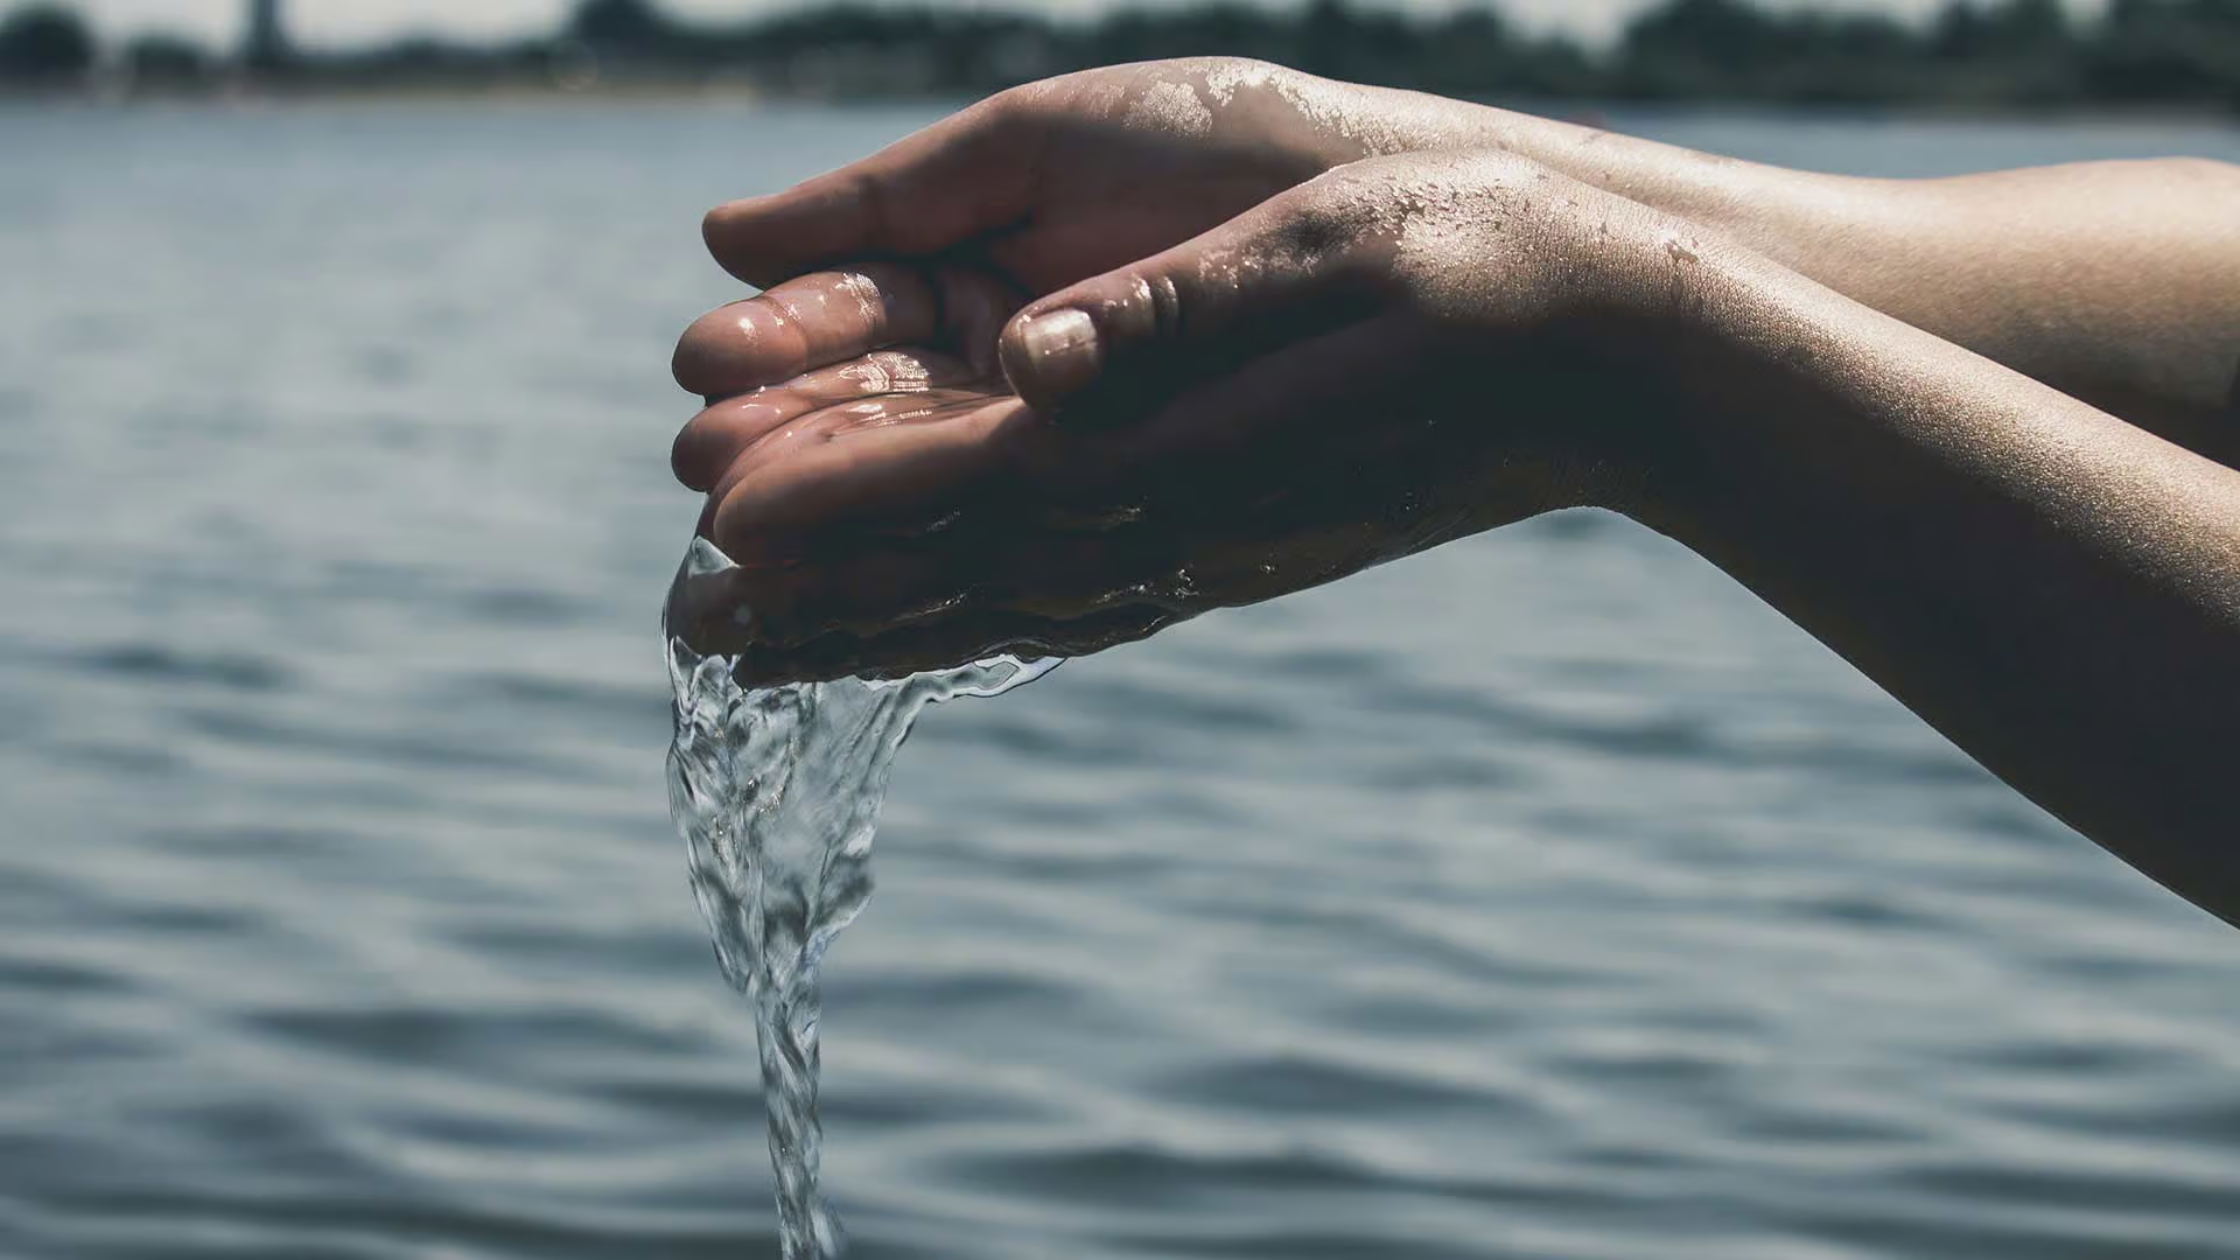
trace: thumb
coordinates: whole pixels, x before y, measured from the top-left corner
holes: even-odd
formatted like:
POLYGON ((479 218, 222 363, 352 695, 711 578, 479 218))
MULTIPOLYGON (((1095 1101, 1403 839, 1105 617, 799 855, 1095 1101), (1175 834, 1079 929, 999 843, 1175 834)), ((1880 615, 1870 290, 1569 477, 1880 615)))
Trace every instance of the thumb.
POLYGON ((944 251, 1025 216, 1033 192, 1034 167, 1020 155, 1036 152, 1040 123, 1006 96, 993 97, 919 131, 866 158, 774 194, 729 203, 708 213, 702 231, 711 254, 727 271, 764 289, 834 261, 889 257, 919 257, 944 251))
POLYGON ((1195 382, 1235 369, 1260 354, 1359 317, 1368 296, 1353 233, 1333 226, 1315 210, 1306 188, 1286 193, 1192 240, 1136 263, 1077 283, 1026 305, 1006 326, 998 349, 1013 390, 1032 407, 1070 427, 1090 427, 1099 417, 1137 414, 1195 382))

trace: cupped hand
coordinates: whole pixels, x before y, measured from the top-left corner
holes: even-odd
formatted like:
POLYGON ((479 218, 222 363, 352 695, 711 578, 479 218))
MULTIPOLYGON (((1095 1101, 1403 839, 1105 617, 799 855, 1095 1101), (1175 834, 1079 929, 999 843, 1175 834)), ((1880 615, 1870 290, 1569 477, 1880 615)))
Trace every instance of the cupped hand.
POLYGON ((1367 156, 1436 144, 1461 132, 1454 102, 1346 85, 1250 60, 1189 59, 1090 70, 1024 86, 996 95, 858 162, 779 193, 721 206, 707 216, 703 231, 714 258, 734 275, 773 291, 714 311, 694 325, 679 346, 675 366, 679 382, 714 401, 899 342, 898 333, 967 353, 992 347, 989 329, 1033 297, 1179 244, 1333 167, 1367 156))
POLYGON ((1432 98, 1377 92, 1246 59, 1198 58, 1100 68, 1037 82, 994 95, 865 159, 777 194, 724 205, 707 216, 704 233, 717 260, 742 279, 766 287, 834 262, 964 253, 1033 295, 1175 245, 1339 163, 1415 147, 1435 130, 1419 116, 1456 107, 1432 98))
POLYGON ((711 406, 679 436, 679 475, 711 496, 705 532, 743 566, 695 592, 682 622, 700 646, 747 653, 749 671, 769 679, 908 672, 1005 651, 1069 655, 1099 650, 1212 608, 1257 602, 1548 509, 1586 503, 1625 507, 1644 482, 1659 392, 1654 368, 1677 343, 1709 249, 1678 222, 1502 153, 1449 153, 1363 160, 1314 179, 1180 244, 1034 299, 999 327, 977 314, 958 324, 921 269, 862 269, 803 280, 830 295, 875 288, 908 301, 839 301, 790 324, 805 367, 820 336, 947 349, 896 350, 822 368, 711 406))

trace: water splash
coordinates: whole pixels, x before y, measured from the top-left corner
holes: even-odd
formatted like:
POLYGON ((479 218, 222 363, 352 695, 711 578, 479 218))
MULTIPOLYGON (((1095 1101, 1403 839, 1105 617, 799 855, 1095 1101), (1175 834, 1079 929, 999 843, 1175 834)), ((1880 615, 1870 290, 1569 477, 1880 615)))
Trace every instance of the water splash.
MULTIPOLYGON (((672 815, 688 848, 691 885, 708 923, 722 974, 754 1007, 784 1260, 824 1260, 844 1252, 844 1235, 819 1190, 821 1127, 817 1113, 821 958, 833 939, 859 914, 873 891, 869 857, 893 759, 925 706, 960 695, 993 696, 1038 678, 1056 664, 1005 658, 898 681, 845 680, 761 688, 739 685, 735 657, 699 654, 674 634, 668 634, 668 663, 674 694, 675 734, 668 765, 672 815)), ((677 589, 732 567, 706 540, 696 540, 677 577, 677 589)))

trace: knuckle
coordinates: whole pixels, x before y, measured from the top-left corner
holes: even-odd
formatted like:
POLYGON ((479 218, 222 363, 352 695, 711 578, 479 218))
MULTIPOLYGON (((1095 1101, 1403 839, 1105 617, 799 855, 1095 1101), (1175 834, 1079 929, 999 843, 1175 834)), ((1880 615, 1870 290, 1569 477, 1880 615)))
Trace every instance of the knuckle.
POLYGON ((707 474, 702 444, 696 422, 683 427, 673 440, 670 455, 670 466, 673 477, 688 489, 705 492, 712 480, 707 474))
POLYGON ((1185 304, 1176 278, 1171 273, 1162 273, 1135 276, 1131 282, 1131 299, 1140 312, 1139 318, 1144 336, 1157 341, 1175 340, 1183 335, 1186 316, 1185 304))
POLYGON ((1027 84, 1008 88, 987 97, 969 108, 973 120, 978 126, 1000 130, 1015 125, 1026 113, 1035 97, 1038 84, 1027 84))
POLYGON ((1348 249, 1358 240, 1366 223, 1373 217, 1371 207, 1364 201, 1348 195, 1333 195, 1326 189, 1324 195, 1298 199, 1286 204, 1275 217, 1270 230, 1271 243, 1282 256, 1301 261, 1313 261, 1348 249))
POLYGON ((1027 144, 1037 128, 1045 124, 1049 113, 1049 96, 1053 86, 1064 80, 1047 80, 1008 88, 971 105, 959 117, 960 127, 954 139, 963 149, 992 154, 1005 154, 1027 144))

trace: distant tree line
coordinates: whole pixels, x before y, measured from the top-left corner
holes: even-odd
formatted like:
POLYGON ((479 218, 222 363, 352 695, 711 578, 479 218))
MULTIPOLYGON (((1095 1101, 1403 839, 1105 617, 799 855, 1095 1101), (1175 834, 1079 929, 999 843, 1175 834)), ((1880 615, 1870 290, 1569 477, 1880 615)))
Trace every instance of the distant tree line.
MULTIPOLYGON (((1518 29, 1492 4, 1428 18, 1337 0, 1281 11, 1225 0, 1188 9, 1121 10, 1094 22, 1057 22, 1019 12, 843 3, 817 5, 753 22, 718 26, 676 19, 650 0, 584 0, 553 36, 497 47, 417 40, 375 49, 305 54, 249 76, 274 88, 738 82, 774 93, 820 97, 971 95, 1090 65, 1187 55, 1220 54, 1263 58, 1334 77, 1469 96, 1870 105, 1908 103, 1961 106, 2138 105, 2240 108, 2240 0, 2112 0, 2104 16, 2080 22, 2057 0, 1952 0, 1927 24, 1849 10, 1767 10, 1751 0, 1657 0, 1602 49, 1518 29)), ((249 75, 229 58, 175 39, 150 37, 104 50, 75 12, 60 3, 31 3, 0 21, 0 84, 53 88, 81 84, 97 72, 134 84, 192 89, 249 75)))

